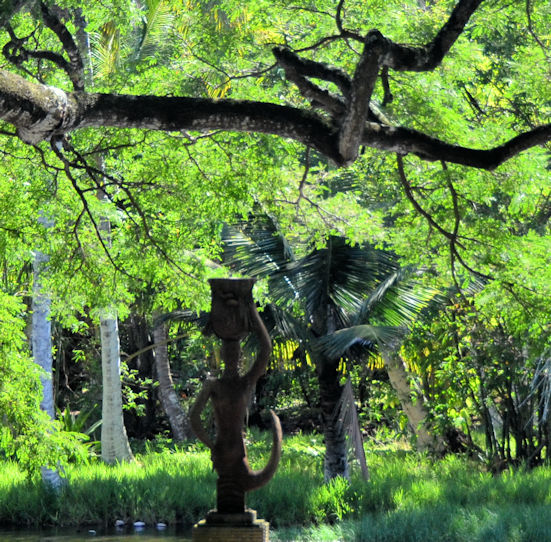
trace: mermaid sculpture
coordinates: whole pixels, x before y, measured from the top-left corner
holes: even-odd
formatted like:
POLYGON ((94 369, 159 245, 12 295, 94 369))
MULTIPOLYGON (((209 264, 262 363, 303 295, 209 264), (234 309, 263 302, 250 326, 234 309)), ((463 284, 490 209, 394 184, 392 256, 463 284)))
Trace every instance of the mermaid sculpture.
POLYGON ((259 377, 265 373, 271 351, 271 339, 258 313, 252 297, 253 279, 211 279, 212 304, 209 322, 205 331, 212 332, 222 340, 221 355, 225 368, 221 378, 209 378, 201 390, 190 412, 190 421, 197 438, 210 448, 213 465, 217 473, 217 509, 215 514, 245 514, 245 493, 265 485, 274 475, 280 458, 282 433, 278 418, 272 410, 273 443, 270 457, 265 468, 259 471, 252 471, 249 465, 243 435, 243 427, 249 400, 259 377), (241 376, 239 369, 241 358, 241 340, 251 331, 255 332, 260 345, 257 357, 249 371, 241 376), (214 441, 205 429, 201 420, 201 413, 210 399, 213 405, 216 431, 214 441))

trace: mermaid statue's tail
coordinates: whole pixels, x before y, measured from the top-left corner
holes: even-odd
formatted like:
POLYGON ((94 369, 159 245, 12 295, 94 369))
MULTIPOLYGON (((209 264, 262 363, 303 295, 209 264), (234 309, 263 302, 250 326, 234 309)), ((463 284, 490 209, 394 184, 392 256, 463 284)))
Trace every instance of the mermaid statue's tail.
POLYGON ((264 486, 274 475, 278 466, 281 454, 282 440, 282 431, 280 421, 277 415, 270 409, 270 413, 272 418, 272 429, 273 437, 271 453, 267 464, 262 470, 258 471, 250 472, 245 483, 244 491, 250 491, 264 486))

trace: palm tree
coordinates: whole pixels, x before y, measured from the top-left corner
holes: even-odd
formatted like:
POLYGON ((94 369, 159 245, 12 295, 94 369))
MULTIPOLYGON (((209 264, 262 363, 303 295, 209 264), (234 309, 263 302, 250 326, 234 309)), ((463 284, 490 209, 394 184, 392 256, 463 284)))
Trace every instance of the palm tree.
POLYGON ((392 345, 404 334, 403 324, 413 317, 433 294, 416 292, 413 286, 411 271, 401 269, 391 253, 368 246, 349 245, 344 238, 330 237, 323 248, 315 248, 300 258, 295 258, 291 248, 269 219, 257 219, 255 223, 243 225, 239 228, 228 228, 225 236, 227 261, 231 268, 245 275, 265 278, 268 282, 269 295, 273 303, 271 307, 275 323, 273 332, 284 338, 294 339, 309 356, 315 367, 318 384, 326 450, 324 470, 326 479, 348 475, 347 447, 345 429, 339 421, 339 401, 343 392, 340 367, 344 356, 349 364, 357 361, 361 355, 358 346, 362 346, 363 352, 375 351, 378 345, 392 345))
MULTIPOLYGON (((91 57, 95 58, 99 78, 108 77, 118 72, 133 73, 141 61, 153 55, 156 49, 164 43, 162 37, 163 31, 170 25, 172 18, 167 2, 163 0, 146 0, 143 9, 144 14, 142 27, 130 38, 126 48, 132 52, 125 63, 121 62, 119 34, 114 24, 106 24, 102 30, 101 38, 92 51, 85 28, 86 24, 78 9, 76 15, 80 26, 78 35, 81 49, 88 60, 89 84, 94 85, 91 57)), ((102 459, 108 463, 134 460, 123 420, 122 399, 120 346, 117 310, 113 307, 105 307, 100 314, 100 333, 102 352, 102 430, 101 435, 102 459)), ((106 246, 110 246, 110 221, 102 215, 99 228, 106 246)), ((107 202, 108 198, 103 188, 99 188, 97 194, 98 200, 107 202)), ((97 156, 98 168, 103 169, 102 156, 97 156)))

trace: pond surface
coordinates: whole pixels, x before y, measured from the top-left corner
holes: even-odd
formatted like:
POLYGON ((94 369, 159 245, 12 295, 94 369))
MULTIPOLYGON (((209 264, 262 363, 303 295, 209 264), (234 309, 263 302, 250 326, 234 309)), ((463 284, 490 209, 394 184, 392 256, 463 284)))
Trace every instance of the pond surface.
POLYGON ((77 529, 56 529, 39 531, 9 530, 0 529, 0 542, 101 542, 191 542, 191 528, 174 528, 170 527, 160 530, 153 527, 149 528, 134 529, 132 526, 121 529, 107 529, 99 527, 90 527, 77 529))

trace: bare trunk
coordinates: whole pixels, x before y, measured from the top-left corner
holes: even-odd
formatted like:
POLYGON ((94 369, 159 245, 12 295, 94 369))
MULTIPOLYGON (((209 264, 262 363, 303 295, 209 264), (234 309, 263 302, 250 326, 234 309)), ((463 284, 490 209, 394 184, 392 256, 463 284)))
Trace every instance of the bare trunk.
MULTIPOLYGON (((130 447, 124 423, 123 412, 120 360, 120 347, 117 311, 111 307, 103 309, 100 318, 101 352, 102 360, 102 404, 101 455, 103 460, 108 463, 134 460, 130 447)), ((106 246, 111 247, 111 224, 108 218, 103 217, 99 226, 106 246)), ((107 196, 103 190, 98 189, 97 198, 101 201, 107 201, 107 196)), ((101 168, 103 164, 100 156, 98 162, 101 168)))
POLYGON ((408 419, 410 428, 416 436, 418 450, 423 451, 442 452, 445 446, 443 441, 430 432, 427 422, 428 412, 424 404, 422 397, 418 397, 415 401, 412 395, 407 371, 405 367, 404 363, 397 350, 383 350, 382 355, 390 382, 398 397, 402 408, 408 419))
POLYGON ((122 399, 122 389, 120 375, 120 349, 117 318, 112 316, 101 317, 100 325, 102 360, 102 381, 103 385, 102 400, 101 457, 107 463, 113 463, 119 461, 132 461, 133 457, 128 440, 123 418, 122 399))
MULTIPOLYGON (((41 292, 41 273, 49 258, 45 253, 38 251, 34 254, 33 269, 33 276, 32 321, 31 347, 35 362, 45 371, 40 377, 42 388, 42 396, 41 407, 53 420, 55 417, 55 406, 52 380, 53 368, 50 310, 50 298, 41 292)), ((42 467, 42 480, 48 485, 57 489, 63 484, 63 480, 57 470, 42 467)), ((38 221, 48 227, 48 222, 41 217, 38 221)))
POLYGON ((154 350, 155 364, 159 385, 159 393, 163 409, 169 421, 175 442, 181 442, 191 438, 192 434, 188 417, 180 404, 178 396, 175 390, 170 368, 168 353, 167 342, 168 342, 166 324, 159 324, 153 332, 155 346, 154 350))
POLYGON ((339 476, 349 479, 349 467, 347 453, 346 433, 343 425, 338 422, 337 408, 343 389, 339 383, 340 377, 337 363, 333 361, 321 360, 318 364, 318 378, 323 424, 323 431, 325 443, 324 475, 326 482, 339 476))
MULTIPOLYGON (((102 402, 101 457, 107 463, 113 463, 119 461, 132 461, 133 457, 129 444, 123 417, 120 361, 120 345, 118 329, 118 322, 116 310, 112 308, 107 308, 102 311, 100 319, 101 351, 102 361, 102 402)), ((111 226, 108 219, 101 219, 100 229, 106 240, 106 244, 110 247, 110 234, 111 226)), ((98 190, 98 199, 106 200, 105 192, 98 190)))

